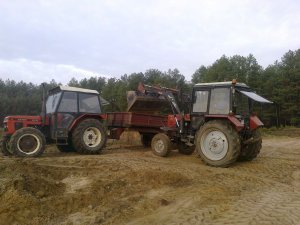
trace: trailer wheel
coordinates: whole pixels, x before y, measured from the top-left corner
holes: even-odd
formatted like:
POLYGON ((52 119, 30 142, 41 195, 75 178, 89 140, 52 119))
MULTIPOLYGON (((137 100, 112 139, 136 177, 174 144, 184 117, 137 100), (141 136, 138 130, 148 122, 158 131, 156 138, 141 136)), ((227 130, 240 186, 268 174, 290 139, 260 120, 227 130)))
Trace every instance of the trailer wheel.
POLYGON ((262 147, 262 139, 260 131, 258 129, 253 132, 253 136, 251 136, 255 139, 253 140, 257 140, 255 142, 244 145, 242 145, 242 147, 240 155, 238 159, 240 161, 250 161, 257 157, 258 153, 259 154, 262 147))
POLYGON ((12 136, 9 143, 10 146, 12 151, 13 151, 14 155, 21 157, 36 157, 41 155, 44 151, 46 142, 45 137, 41 131, 35 128, 29 127, 25 127, 16 131, 12 136))
POLYGON ((233 127, 228 121, 222 120, 211 120, 206 123, 202 126, 198 132, 196 141, 196 145, 197 151, 203 161, 207 164, 212 166, 221 167, 226 167, 235 162, 240 154, 240 148, 241 150, 240 142, 240 138, 237 131, 233 127))
POLYGON ((99 120, 93 119, 85 119, 78 124, 74 130, 72 134, 72 141, 73 145, 77 152, 84 154, 99 154, 104 146, 105 146, 107 139, 107 135, 105 130, 103 126, 100 122, 99 120))
POLYGON ((151 145, 151 141, 154 135, 152 134, 142 134, 141 137, 141 141, 144 147, 150 147, 151 145))
POLYGON ((1 151, 4 156, 9 156, 13 155, 13 151, 12 153, 10 146, 9 145, 9 138, 7 137, 3 137, 0 142, 0 145, 1 151))
POLYGON ((171 143, 169 138, 166 134, 160 133, 158 134, 157 134, 152 138, 151 145, 152 150, 154 154, 158 156, 165 157, 169 154, 170 150, 171 143))
POLYGON ((178 149, 179 153, 186 155, 191 155, 195 150, 195 145, 191 146, 186 145, 184 142, 180 142, 178 145, 178 149))

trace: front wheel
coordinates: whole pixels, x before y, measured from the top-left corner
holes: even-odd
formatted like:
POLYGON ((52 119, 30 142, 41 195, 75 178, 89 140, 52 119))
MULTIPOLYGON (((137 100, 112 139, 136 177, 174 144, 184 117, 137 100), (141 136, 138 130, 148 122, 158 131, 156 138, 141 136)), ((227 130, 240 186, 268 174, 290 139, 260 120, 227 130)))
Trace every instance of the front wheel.
POLYGON ((165 157, 169 154, 170 150, 171 143, 169 137, 165 134, 161 133, 157 133, 152 139, 151 144, 151 148, 154 154, 158 156, 165 157))
POLYGON ((44 151, 46 142, 45 137, 41 131, 35 128, 28 127, 24 127, 16 131, 12 136, 9 143, 10 147, 14 154, 15 155, 21 157, 36 157, 41 155, 44 151))
POLYGON ((78 123, 72 134, 72 141, 73 145, 77 152, 84 154, 99 154, 104 146, 105 146, 107 139, 107 135, 103 126, 100 122, 99 120, 93 119, 86 119, 78 123))
POLYGON ((196 140, 196 145, 197 151, 203 161, 207 164, 212 166, 221 167, 226 167, 235 162, 240 154, 240 138, 237 131, 233 127, 228 121, 222 120, 211 120, 206 123, 202 126, 198 132, 196 140))

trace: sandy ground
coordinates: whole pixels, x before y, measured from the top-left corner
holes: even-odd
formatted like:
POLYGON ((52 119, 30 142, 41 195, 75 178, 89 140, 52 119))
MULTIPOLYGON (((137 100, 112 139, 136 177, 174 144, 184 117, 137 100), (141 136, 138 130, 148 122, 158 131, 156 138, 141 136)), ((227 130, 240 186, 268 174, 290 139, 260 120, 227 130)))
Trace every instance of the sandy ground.
POLYGON ((263 149, 258 158, 251 162, 237 163, 229 168, 215 168, 204 165, 196 155, 186 156, 174 151, 167 159, 154 156, 151 151, 140 146, 123 146, 117 143, 107 146, 102 155, 90 156, 78 155, 74 153, 60 153, 53 147, 48 148, 46 153, 41 158, 27 159, 0 157, 0 224, 37 224, 137 224, 249 224, 300 224, 300 138, 269 137, 263 139, 263 149))

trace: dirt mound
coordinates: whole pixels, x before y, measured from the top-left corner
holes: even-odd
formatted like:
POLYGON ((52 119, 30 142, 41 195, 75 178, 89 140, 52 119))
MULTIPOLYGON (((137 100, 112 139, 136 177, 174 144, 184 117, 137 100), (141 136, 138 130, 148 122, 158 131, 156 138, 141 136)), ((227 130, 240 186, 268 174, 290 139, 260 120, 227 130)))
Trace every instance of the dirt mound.
POLYGON ((30 159, 22 159, 6 157, 0 158, 0 224, 123 224, 297 224, 300 220, 299 212, 300 208, 300 153, 298 148, 300 141, 295 138, 269 138, 264 140, 262 151, 258 158, 251 162, 237 163, 229 168, 215 168, 204 165, 196 155, 186 156, 173 151, 168 158, 155 157, 149 149, 145 149, 139 145, 130 147, 118 141, 108 146, 102 155, 79 155, 75 153, 60 153, 54 147, 48 148, 43 157, 30 159))
MULTIPOLYGON (((161 169, 147 169, 139 171, 135 166, 129 167, 128 161, 117 158, 117 160, 109 159, 105 158, 99 162, 93 157, 75 155, 67 159, 64 157, 51 160, 51 158, 29 159, 24 160, 9 158, 1 161, 0 172, 1 181, 0 196, 0 224, 36 224, 59 223, 70 222, 79 224, 86 223, 100 223, 106 221, 115 221, 120 215, 132 214, 134 204, 144 199, 144 193, 150 190, 164 186, 168 187, 181 187, 189 184, 191 182, 183 175, 176 172, 162 173, 161 169)), ((163 199, 163 204, 167 204, 167 200, 163 199)))

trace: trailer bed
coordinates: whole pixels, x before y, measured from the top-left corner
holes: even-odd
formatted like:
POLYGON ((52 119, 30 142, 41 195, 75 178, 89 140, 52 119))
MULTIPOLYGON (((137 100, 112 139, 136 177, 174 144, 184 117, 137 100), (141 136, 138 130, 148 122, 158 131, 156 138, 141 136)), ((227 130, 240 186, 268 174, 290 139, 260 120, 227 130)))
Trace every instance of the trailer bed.
POLYGON ((168 119, 168 115, 157 115, 141 113, 131 112, 113 112, 111 113, 107 113, 106 125, 109 127, 114 128, 126 128, 141 127, 154 128, 158 128, 167 126, 168 119))

